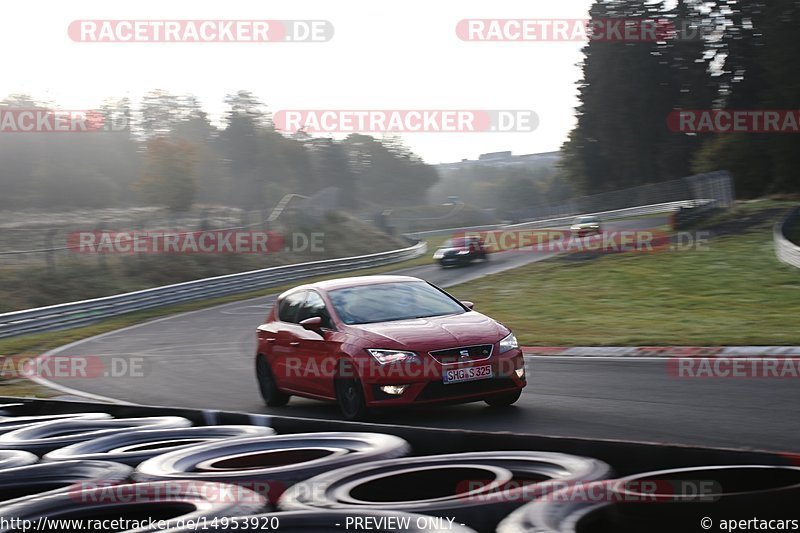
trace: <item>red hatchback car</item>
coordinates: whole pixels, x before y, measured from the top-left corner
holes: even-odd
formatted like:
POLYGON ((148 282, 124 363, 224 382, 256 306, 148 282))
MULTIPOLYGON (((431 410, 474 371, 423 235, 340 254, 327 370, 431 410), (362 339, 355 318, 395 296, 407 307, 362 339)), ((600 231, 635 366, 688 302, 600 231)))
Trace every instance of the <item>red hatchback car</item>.
POLYGON ((344 417, 351 420, 364 419, 371 408, 485 400, 490 406, 507 406, 519 399, 526 380, 523 357, 513 333, 503 325, 473 310, 471 302, 461 302, 437 287, 417 278, 401 276, 366 276, 332 280, 300 286, 281 294, 265 322, 257 328, 256 372, 261 394, 268 406, 284 406, 292 395, 337 402, 344 417))

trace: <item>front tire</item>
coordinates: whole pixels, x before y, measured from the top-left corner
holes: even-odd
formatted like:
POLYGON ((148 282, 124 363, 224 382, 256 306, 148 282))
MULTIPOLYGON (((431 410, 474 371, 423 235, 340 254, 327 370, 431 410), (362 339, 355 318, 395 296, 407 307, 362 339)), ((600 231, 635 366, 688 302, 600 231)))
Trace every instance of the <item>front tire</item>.
POLYGON ((267 406, 272 407, 281 407, 287 405, 290 399, 290 395, 283 393, 279 390, 275 381, 273 373, 269 364, 265 356, 259 355, 256 360, 256 374, 261 395, 267 406))
POLYGON ((490 397, 484 400, 490 407, 497 408, 501 408, 510 406, 520 399, 522 393, 522 389, 517 389, 517 390, 490 397))
POLYGON ((360 421, 365 420, 368 416, 369 412, 367 408, 362 385, 360 380, 353 367, 350 363, 342 363, 338 374, 335 380, 335 391, 337 404, 344 418, 349 421, 360 421))

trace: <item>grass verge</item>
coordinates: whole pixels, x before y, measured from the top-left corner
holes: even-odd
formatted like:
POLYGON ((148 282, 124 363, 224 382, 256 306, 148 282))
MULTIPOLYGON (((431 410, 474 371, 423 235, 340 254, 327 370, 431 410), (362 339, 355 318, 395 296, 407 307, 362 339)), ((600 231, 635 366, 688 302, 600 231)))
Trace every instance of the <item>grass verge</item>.
POLYGON ((580 260, 564 257, 535 264, 451 288, 453 295, 476 302, 476 309, 497 318, 516 331, 521 344, 533 345, 800 345, 800 316, 795 312, 800 306, 800 271, 778 262, 774 255, 771 228, 786 210, 786 202, 765 201, 744 203, 704 224, 715 235, 720 228, 720 237, 711 239, 704 248, 679 251, 609 255, 580 260))

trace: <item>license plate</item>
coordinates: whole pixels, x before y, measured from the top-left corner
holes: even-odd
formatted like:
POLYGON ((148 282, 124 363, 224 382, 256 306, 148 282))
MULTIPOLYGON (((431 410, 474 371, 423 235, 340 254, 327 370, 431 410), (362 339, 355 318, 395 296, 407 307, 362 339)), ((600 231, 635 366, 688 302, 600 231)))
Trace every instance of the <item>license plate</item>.
POLYGON ((491 364, 472 367, 446 370, 443 375, 443 380, 444 384, 448 384, 492 378, 493 376, 491 364))

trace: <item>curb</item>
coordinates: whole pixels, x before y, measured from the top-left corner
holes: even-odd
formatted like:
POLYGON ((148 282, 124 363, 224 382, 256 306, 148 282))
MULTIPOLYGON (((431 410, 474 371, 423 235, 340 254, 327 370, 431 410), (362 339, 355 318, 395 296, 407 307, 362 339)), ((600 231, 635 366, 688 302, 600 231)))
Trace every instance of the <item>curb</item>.
POLYGON ((525 356, 584 357, 617 357, 621 358, 632 357, 645 357, 656 358, 679 357, 771 357, 777 356, 784 357, 800 356, 800 346, 640 346, 636 347, 614 346, 582 347, 536 346, 524 346, 520 348, 525 356))

